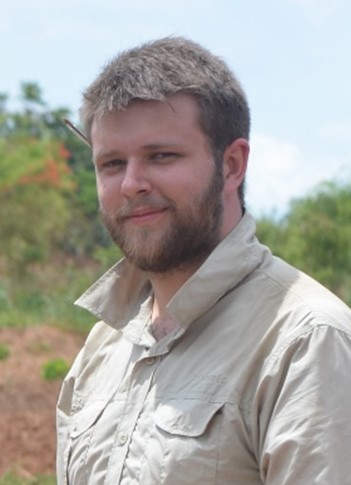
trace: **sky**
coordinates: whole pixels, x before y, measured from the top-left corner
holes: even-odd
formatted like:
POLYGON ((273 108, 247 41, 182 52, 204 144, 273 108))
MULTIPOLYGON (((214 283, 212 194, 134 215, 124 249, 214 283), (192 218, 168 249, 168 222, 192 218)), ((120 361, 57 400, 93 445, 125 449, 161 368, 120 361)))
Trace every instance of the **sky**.
POLYGON ((247 177, 247 207, 257 217, 264 215, 280 217, 288 211, 292 200, 301 198, 311 193, 324 181, 351 181, 351 2, 346 0, 128 0, 62 0, 55 2, 40 0, 12 0, 2 3, 0 10, 0 56, 2 63, 0 74, 0 92, 9 94, 11 103, 18 102, 21 82, 37 82, 40 86, 45 100, 51 108, 66 107, 71 110, 73 120, 77 120, 82 92, 94 79, 109 60, 121 51, 156 38, 172 35, 183 35, 201 44, 223 59, 239 79, 248 97, 252 115, 251 152, 247 177))

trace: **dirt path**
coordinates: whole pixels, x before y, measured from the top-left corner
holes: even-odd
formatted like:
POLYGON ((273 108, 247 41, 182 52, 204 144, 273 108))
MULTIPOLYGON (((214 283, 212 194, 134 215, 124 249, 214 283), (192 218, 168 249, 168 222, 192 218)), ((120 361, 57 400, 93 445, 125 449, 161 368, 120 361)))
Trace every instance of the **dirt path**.
POLYGON ((43 363, 55 358, 63 358, 70 364, 78 352, 84 341, 83 337, 65 332, 55 328, 47 327, 38 327, 25 329, 0 329, 0 343, 6 344, 10 351, 10 356, 0 362, 0 476, 8 470, 13 470, 24 476, 41 473, 55 473, 55 406, 61 383, 60 381, 45 381, 41 375, 43 363))

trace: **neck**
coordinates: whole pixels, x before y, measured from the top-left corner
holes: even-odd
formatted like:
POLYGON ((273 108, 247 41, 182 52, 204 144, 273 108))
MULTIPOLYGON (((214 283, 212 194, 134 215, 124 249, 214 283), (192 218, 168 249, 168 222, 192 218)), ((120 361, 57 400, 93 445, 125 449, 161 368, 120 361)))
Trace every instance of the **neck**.
POLYGON ((166 316, 166 307, 172 298, 181 287, 196 271, 201 264, 200 262, 197 265, 163 274, 158 274, 154 273, 150 274, 150 280, 154 294, 154 301, 152 315, 152 321, 166 316))
POLYGON ((175 294, 197 269, 197 267, 188 268, 187 270, 177 271, 166 274, 151 274, 150 279, 153 289, 154 295, 154 299, 152 311, 152 331, 156 340, 160 340, 179 326, 178 322, 169 315, 166 308, 169 302, 175 294))

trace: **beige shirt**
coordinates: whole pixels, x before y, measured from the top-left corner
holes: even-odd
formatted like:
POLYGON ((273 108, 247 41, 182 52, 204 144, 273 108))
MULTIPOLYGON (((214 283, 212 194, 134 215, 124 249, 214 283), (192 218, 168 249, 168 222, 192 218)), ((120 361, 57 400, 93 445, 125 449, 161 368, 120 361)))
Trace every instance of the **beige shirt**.
POLYGON ((247 213, 238 225, 176 294, 168 306, 168 312, 178 325, 177 329, 157 343, 149 330, 150 288, 146 276, 124 260, 113 268, 78 300, 78 304, 90 310, 103 320, 95 326, 63 384, 57 411, 58 435, 57 474, 58 484, 153 485, 260 485, 351 485, 351 311, 343 303, 313 280, 272 255, 255 239, 255 224, 247 213))

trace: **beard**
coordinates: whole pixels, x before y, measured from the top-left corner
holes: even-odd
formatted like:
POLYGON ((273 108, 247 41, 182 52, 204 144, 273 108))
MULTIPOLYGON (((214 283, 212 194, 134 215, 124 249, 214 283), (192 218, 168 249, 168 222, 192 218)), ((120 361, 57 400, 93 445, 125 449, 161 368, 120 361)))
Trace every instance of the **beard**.
POLYGON ((221 196, 223 188, 223 180, 221 167, 215 165, 210 181, 201 194, 189 199, 186 208, 178 210, 176 204, 170 199, 164 196, 160 198, 150 195, 142 195, 133 202, 129 202, 121 209, 111 216, 101 206, 100 210, 103 221, 113 240, 117 244, 128 260, 141 270, 153 273, 164 274, 183 269, 202 263, 219 243, 220 239, 220 229, 223 210, 221 196), (134 209, 142 206, 164 208, 168 211, 169 219, 168 225, 162 232, 152 227, 138 227, 127 230, 126 225, 126 217, 134 209))

